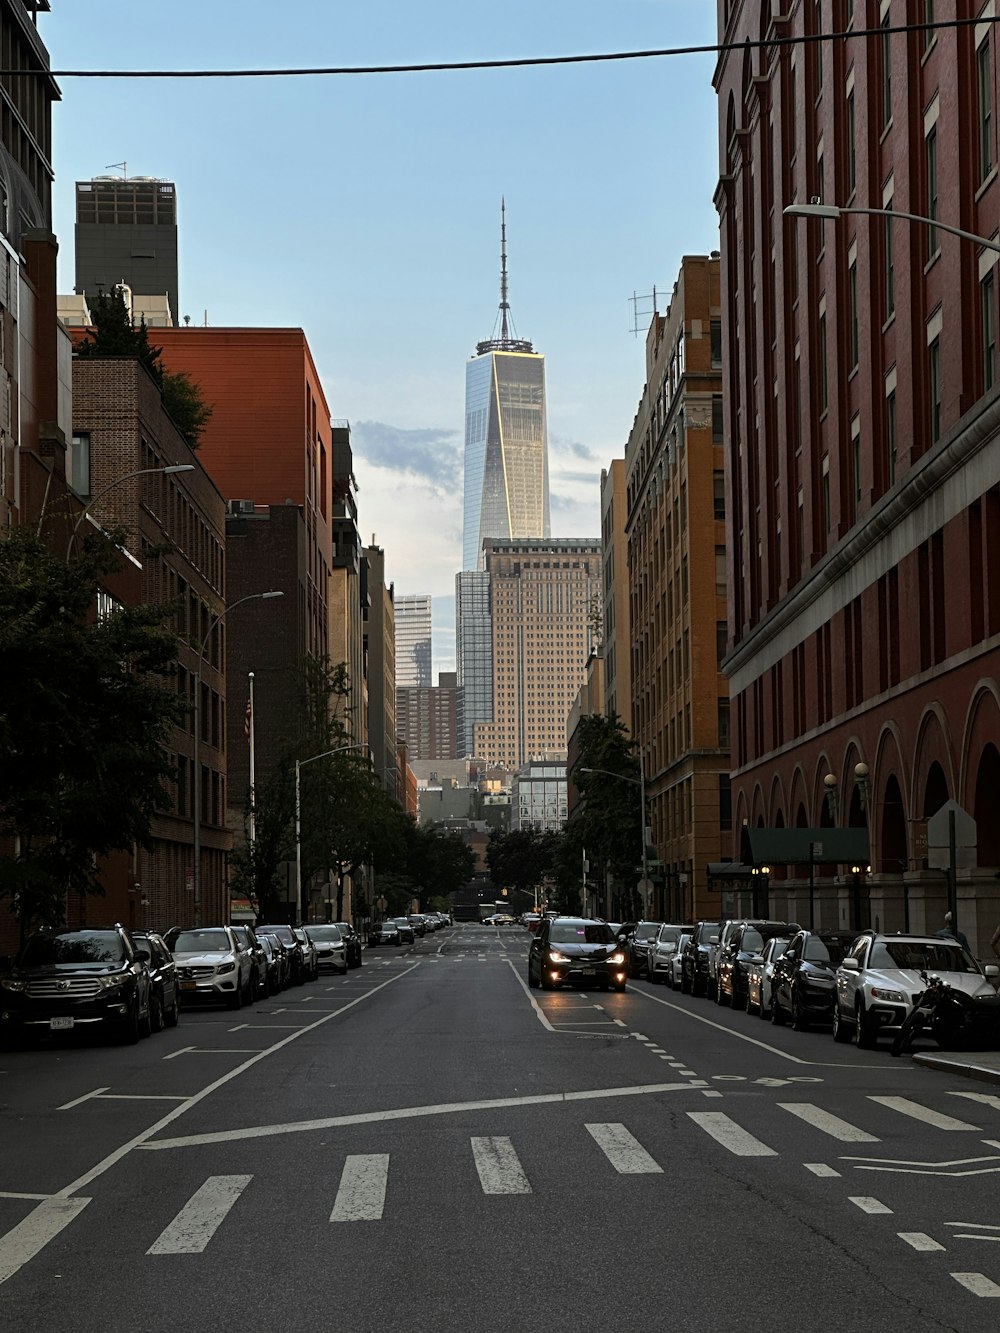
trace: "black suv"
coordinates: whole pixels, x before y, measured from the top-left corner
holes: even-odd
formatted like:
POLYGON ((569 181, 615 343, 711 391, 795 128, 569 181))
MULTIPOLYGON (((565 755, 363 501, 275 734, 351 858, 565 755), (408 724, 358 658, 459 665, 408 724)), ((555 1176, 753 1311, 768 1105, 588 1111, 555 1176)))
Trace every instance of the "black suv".
POLYGON ((832 1022, 836 991, 836 971, 859 932, 801 930, 792 938, 783 955, 775 964, 772 981, 771 1019, 777 1025, 783 1025, 791 1016, 793 1028, 806 1031, 813 1022, 832 1022))
POLYGON ((714 920, 697 922, 684 950, 682 958, 682 992, 697 995, 705 994, 708 981, 709 956, 712 936, 718 938, 723 924, 714 920))
POLYGON ((527 979, 529 987, 550 990, 567 981, 625 991, 628 978, 628 953, 607 922, 587 918, 557 917, 543 919, 532 938, 528 955, 527 979))
POLYGON ((132 934, 138 956, 146 962, 150 975, 151 988, 150 1001, 151 1030, 158 1032, 166 1026, 175 1027, 179 1021, 180 1005, 180 982, 175 961, 164 941, 158 933, 146 930, 134 930, 132 934))
POLYGON ((761 954, 766 941, 775 936, 789 936, 799 929, 797 925, 779 921, 754 919, 730 923, 720 944, 716 968, 716 1002, 720 1005, 731 1003, 734 1008, 745 1008, 748 985, 747 970, 750 961, 761 954))
POLYGON ((105 928, 62 929, 41 931, 27 938, 7 975, 0 978, 0 1034, 15 1040, 47 1031, 104 1029, 130 1044, 151 1033, 150 973, 128 930, 121 924, 105 928))

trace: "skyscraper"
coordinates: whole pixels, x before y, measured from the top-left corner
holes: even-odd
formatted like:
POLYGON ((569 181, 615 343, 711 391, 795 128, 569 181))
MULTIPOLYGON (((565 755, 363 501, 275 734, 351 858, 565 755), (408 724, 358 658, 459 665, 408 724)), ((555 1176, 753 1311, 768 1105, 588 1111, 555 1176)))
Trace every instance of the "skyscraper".
POLYGON ((507 281, 505 208, 502 202, 501 249, 501 296, 498 319, 500 336, 477 343, 476 354, 467 364, 466 391, 463 570, 481 569, 483 538, 542 538, 550 535, 549 491, 543 354, 535 353, 530 341, 516 338, 510 317, 507 281))
POLYGON ((148 176, 126 177, 102 176, 76 183, 75 286, 77 294, 93 297, 99 290, 109 292, 122 282, 131 290, 136 318, 141 314, 150 326, 179 323, 178 294, 178 239, 175 183, 148 176))
POLYGON ((429 594, 396 595, 395 602, 395 651, 397 688, 416 686, 430 687, 432 683, 432 600, 429 594))

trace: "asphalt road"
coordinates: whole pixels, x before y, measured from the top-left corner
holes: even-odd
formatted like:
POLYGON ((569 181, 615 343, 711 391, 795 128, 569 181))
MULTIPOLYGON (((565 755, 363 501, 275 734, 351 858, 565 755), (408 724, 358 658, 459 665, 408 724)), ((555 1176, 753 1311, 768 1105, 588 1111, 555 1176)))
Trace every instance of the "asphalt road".
POLYGON ((364 966, 237 1012, 185 1011, 179 1027, 132 1047, 64 1042, 0 1056, 0 1329, 5 1333, 201 1333, 206 1330, 450 1333, 568 1329, 815 1330, 847 1326, 858 1333, 991 1332, 1000 1327, 1000 1089, 834 1043, 826 1030, 800 1034, 637 980, 625 994, 528 991, 524 931, 461 925, 399 949, 366 950, 364 966))

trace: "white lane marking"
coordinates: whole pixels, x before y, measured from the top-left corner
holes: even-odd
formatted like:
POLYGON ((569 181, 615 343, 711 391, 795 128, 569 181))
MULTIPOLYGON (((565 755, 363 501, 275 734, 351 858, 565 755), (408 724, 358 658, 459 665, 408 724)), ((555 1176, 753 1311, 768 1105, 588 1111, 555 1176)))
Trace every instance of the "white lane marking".
POLYGON ((959 1096, 974 1101, 980 1104, 989 1106, 994 1109, 1000 1110, 1000 1096, 991 1095, 977 1092, 951 1091, 948 1095, 959 1096))
POLYGON ((41 1202, 19 1223, 0 1239, 0 1285, 12 1276, 26 1263, 35 1257, 45 1245, 61 1232, 90 1202, 89 1198, 69 1198, 51 1197, 41 1202))
MULTIPOLYGON (((631 993, 669 1008, 680 1014, 713 1028, 731 1038, 735 1038, 758 1047, 779 1058, 803 1066, 815 1065, 829 1066, 829 1062, 810 1061, 799 1057, 709 1019, 687 1007, 665 999, 647 990, 628 987, 631 993)), ((871 1069, 880 1067, 873 1065, 847 1066, 839 1064, 835 1068, 841 1069, 849 1067, 871 1069)))
POLYGON ((628 1035, 638 1040, 644 1042, 649 1042, 651 1039, 643 1033, 633 1031, 628 1035))
POLYGON ((622 1123, 586 1123, 586 1128, 616 1171, 620 1174, 662 1174, 662 1169, 622 1123))
POLYGON ((890 1096, 871 1096, 870 1100, 931 1126, 948 1131, 983 1132, 980 1128, 947 1115, 935 1111, 907 1098, 890 1096))
POLYGON ((990 1298, 1000 1297, 1000 1285, 998 1285, 981 1273, 968 1273, 954 1272, 950 1275, 960 1284, 976 1296, 990 1298))
POLYGON ((743 1129, 723 1113, 709 1113, 687 1112, 688 1116, 722 1146, 735 1155, 749 1157, 770 1157, 777 1156, 776 1152, 743 1129))
POLYGON ((805 1168, 818 1177, 825 1178, 841 1178, 841 1173, 828 1165, 823 1163, 803 1163, 805 1168))
POLYGON ((226 1030, 227 1032, 232 1033, 244 1030, 249 1025, 245 1024, 239 1024, 226 1030))
POLYGON ((614 1017, 611 1021, 616 1025, 624 1028, 626 1025, 624 1021, 614 1017))
POLYGON ((138 1147, 146 1152, 242 1140, 355 1125, 380 1123, 475 1111, 511 1108, 674 1092, 690 1092, 690 1083, 663 1083, 562 1093, 542 1094, 459 1103, 411 1107, 330 1117, 306 1121, 282 1123, 139 1143, 138 1147))
POLYGON ((549 1021, 535 998, 515 967, 514 963, 508 958, 507 962, 515 978, 527 997, 538 1019, 544 1028, 551 1032, 557 1031, 549 1021))
POLYGON ((162 1060, 170 1060, 176 1058, 180 1055, 194 1051, 195 1047, 188 1046, 186 1047, 180 1048, 164 1056, 162 1060))
POLYGON ((204 1182, 146 1252, 150 1255, 202 1253, 253 1177, 249 1175, 211 1176, 204 1182))
POLYGON ((900 1232, 896 1235, 914 1249, 921 1252, 945 1251, 945 1247, 924 1233, 916 1232, 900 1232))
POLYGON ((330 1218, 330 1222, 342 1222, 372 1220, 380 1220, 383 1214, 386 1194, 389 1160, 389 1154, 369 1154, 365 1155, 349 1155, 345 1162, 338 1191, 330 1218))
POLYGON ((703 1090, 703 1096, 707 1097, 716 1098, 720 1098, 724 1095, 722 1093, 716 1090, 703 1090))
POLYGON ((849 1201, 856 1205, 862 1211, 870 1215, 878 1215, 891 1214, 892 1210, 880 1201, 870 1196, 849 1196, 849 1201))
POLYGON ((990 1235, 985 1235, 977 1233, 969 1233, 955 1232, 954 1239, 968 1239, 982 1242, 983 1241, 993 1243, 1000 1243, 1000 1236, 990 1235))
POLYGON ((43 1201, 48 1199, 52 1196, 45 1194, 26 1193, 14 1192, 0 1191, 0 1198, 30 1201, 43 1201))
POLYGON ((66 1103, 56 1108, 58 1110, 66 1110, 74 1108, 91 1099, 99 1097, 102 1094, 109 1091, 109 1087, 100 1087, 92 1091, 66 1103))
POLYGON ((779 1108, 787 1111, 824 1133, 843 1142, 881 1142, 878 1138, 854 1126, 848 1122, 812 1104, 806 1103, 778 1103, 779 1108))
POLYGON ((944 1226, 951 1227, 964 1227, 973 1228, 981 1230, 994 1230, 1000 1232, 1000 1225, 978 1223, 974 1223, 958 1221, 959 1222, 945 1222, 944 1226))
POLYGON ((491 1195, 530 1194, 532 1190, 509 1137, 503 1136, 474 1137, 470 1140, 475 1163, 483 1192, 491 1195))

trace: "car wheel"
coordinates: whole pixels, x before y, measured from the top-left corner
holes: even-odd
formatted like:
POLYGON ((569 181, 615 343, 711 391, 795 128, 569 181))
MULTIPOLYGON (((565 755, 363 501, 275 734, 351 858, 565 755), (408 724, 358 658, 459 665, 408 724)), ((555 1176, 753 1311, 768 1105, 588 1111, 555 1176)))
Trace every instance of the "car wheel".
POLYGON ((722 988, 721 981, 717 980, 715 990, 715 1001, 716 1005, 721 1007, 725 1006, 731 1002, 731 997, 724 992, 722 988))
POLYGON ((119 1039, 122 1044, 134 1045, 138 1044, 140 1033, 138 1007, 138 999, 136 998, 124 1020, 120 1024, 118 1030, 119 1039))
POLYGON ((834 1041, 840 1043, 846 1043, 850 1041, 852 1034, 850 1028, 842 1016, 839 1004, 835 1002, 833 1011, 832 1028, 832 1033, 834 1041))
POLYGON ((232 1010, 238 1010, 242 1008, 243 1000, 243 992, 241 987, 238 983, 233 992, 227 995, 225 1001, 226 1007, 232 1010))
POLYGON ((150 996, 150 1020, 152 1031, 157 1032, 161 1032, 165 1025, 165 1014, 163 1002, 161 998, 157 993, 150 996))
POLYGON ((696 975, 691 981, 690 992, 694 997, 702 996, 706 996, 708 988, 705 979, 699 980, 696 975))
POLYGON ((859 1000, 856 1010, 854 1036, 855 1044, 862 1049, 871 1049, 875 1047, 877 1042, 877 1028, 865 1009, 863 1003, 859 1000))
POLYGON ((152 1020, 153 996, 151 991, 147 998, 147 1002, 146 1011, 144 1016, 139 1015, 138 1022, 140 1036, 146 1038, 151 1036, 153 1031, 152 1020))
POLYGON ((164 1012, 165 1025, 172 1028, 178 1025, 180 1013, 180 1003, 178 991, 175 989, 173 1005, 164 1012))
POLYGON ((527 974, 527 984, 530 989, 537 989, 539 984, 538 980, 535 979, 529 963, 527 974))
POLYGON ((545 991, 550 991, 555 989, 556 983, 546 979, 544 973, 540 967, 539 972, 539 980, 540 988, 545 991))
POLYGON ((348 968, 345 963, 345 966, 339 969, 339 975, 343 976, 347 976, 348 968))
POLYGON ((791 1025, 794 1030, 800 1032, 808 1031, 810 1025, 809 1018, 799 990, 797 986, 791 990, 791 1025))
POLYGON ((770 1006, 770 1018, 773 1025, 778 1026, 784 1026, 787 1022, 787 1014, 781 1006, 778 1000, 776 991, 772 990, 770 1006))

